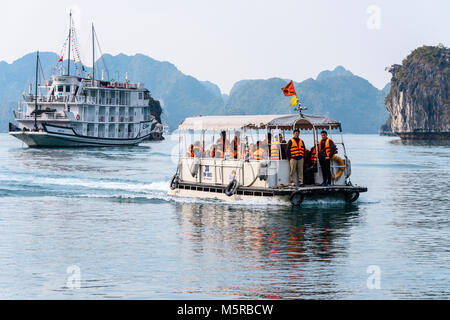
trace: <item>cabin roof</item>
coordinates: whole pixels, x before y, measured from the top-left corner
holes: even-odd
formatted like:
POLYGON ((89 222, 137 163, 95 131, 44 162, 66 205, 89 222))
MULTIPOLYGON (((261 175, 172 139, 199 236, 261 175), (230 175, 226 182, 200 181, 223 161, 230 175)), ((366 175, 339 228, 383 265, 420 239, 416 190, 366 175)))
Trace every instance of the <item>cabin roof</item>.
POLYGON ((273 129, 282 129, 286 130, 295 129, 307 130, 318 129, 336 129, 340 127, 340 122, 324 116, 291 114, 292 115, 243 115, 221 116, 208 116, 190 117, 183 120, 178 129, 181 130, 226 130, 228 129, 235 130, 243 128, 254 129, 262 129, 266 128, 273 129))

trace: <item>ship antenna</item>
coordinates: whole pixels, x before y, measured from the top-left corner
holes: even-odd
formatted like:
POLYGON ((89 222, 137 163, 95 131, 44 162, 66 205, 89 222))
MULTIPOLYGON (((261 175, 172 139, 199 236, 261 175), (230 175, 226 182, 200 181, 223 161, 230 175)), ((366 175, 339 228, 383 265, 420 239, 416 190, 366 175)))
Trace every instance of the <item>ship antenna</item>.
POLYGON ((38 70, 39 62, 39 51, 37 51, 36 66, 36 72, 35 91, 35 99, 34 118, 34 130, 37 131, 38 131, 37 120, 37 90, 38 82, 39 68, 38 70))
POLYGON ((92 81, 92 85, 94 85, 95 77, 95 41, 94 37, 95 37, 94 25, 92 22, 92 40, 93 56, 93 68, 92 81))
POLYGON ((71 42, 72 20, 72 13, 70 9, 70 21, 69 34, 69 38, 68 55, 68 77, 70 74, 70 65, 71 53, 70 55, 71 47, 71 42))

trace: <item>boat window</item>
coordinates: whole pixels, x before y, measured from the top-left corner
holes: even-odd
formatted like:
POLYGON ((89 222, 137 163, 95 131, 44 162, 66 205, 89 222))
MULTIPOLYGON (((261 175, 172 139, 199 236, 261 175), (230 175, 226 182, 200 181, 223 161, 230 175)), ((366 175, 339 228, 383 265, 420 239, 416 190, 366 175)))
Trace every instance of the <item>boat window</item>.
POLYGON ((58 92, 63 92, 64 90, 64 86, 60 85, 62 86, 58 86, 58 92))
POLYGON ((142 100, 143 94, 142 96, 142 92, 139 92, 139 100, 142 100))
POLYGON ((65 92, 70 92, 70 85, 66 85, 65 88, 65 92))
POLYGON ((111 91, 110 93, 110 97, 113 98, 115 98, 115 91, 111 91))

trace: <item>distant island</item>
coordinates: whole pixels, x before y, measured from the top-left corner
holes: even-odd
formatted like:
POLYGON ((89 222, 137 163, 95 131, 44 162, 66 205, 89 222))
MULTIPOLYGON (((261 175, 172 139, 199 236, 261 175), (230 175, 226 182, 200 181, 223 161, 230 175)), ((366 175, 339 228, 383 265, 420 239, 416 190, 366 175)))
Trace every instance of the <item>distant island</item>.
MULTIPOLYGON (((223 94, 218 86, 208 81, 201 81, 191 76, 184 74, 169 62, 158 61, 142 54, 131 56, 121 54, 114 56, 106 54, 96 64, 98 71, 103 68, 101 62, 104 60, 109 70, 109 76, 117 81, 124 81, 126 71, 132 81, 145 83, 155 101, 154 110, 156 116, 169 125, 170 130, 175 130, 185 117, 203 115, 247 114, 286 114, 294 112, 289 100, 280 91, 291 79, 274 78, 263 80, 241 80, 234 85, 229 95, 223 94)), ((326 115, 342 122, 346 133, 376 133, 389 116, 384 105, 389 86, 380 91, 366 80, 353 74, 341 66, 321 72, 316 78, 294 83, 303 106, 309 107, 306 113, 326 115)), ((5 62, 0 62, 0 132, 8 132, 8 122, 12 120, 12 110, 16 108, 22 92, 28 88, 28 84, 34 82, 35 53, 31 53, 9 64, 5 62)), ((53 67, 59 59, 57 53, 43 52, 41 58, 44 74, 48 78, 53 67)))
POLYGON ((393 65, 389 70, 392 74, 391 88, 385 102, 390 116, 381 131, 392 132, 406 140, 426 139, 439 140, 448 140, 450 136, 450 49, 440 45, 438 46, 423 46, 414 50, 400 65, 393 65))

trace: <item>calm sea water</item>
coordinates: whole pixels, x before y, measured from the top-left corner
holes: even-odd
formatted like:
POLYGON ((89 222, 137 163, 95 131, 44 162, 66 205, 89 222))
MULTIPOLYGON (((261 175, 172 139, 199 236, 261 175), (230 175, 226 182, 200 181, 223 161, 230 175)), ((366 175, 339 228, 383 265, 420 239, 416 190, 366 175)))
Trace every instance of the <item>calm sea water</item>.
POLYGON ((176 167, 171 155, 176 150, 176 142, 169 136, 165 142, 144 144, 133 148, 67 149, 29 149, 7 134, 0 134, 0 299, 95 299, 104 298, 153 299, 238 299, 253 298, 310 299, 450 299, 450 207, 449 200, 450 172, 450 145, 425 143, 403 144, 396 138, 371 135, 345 135, 347 149, 353 165, 352 182, 370 188, 354 205, 338 201, 305 202, 301 209, 271 201, 241 202, 228 204, 204 200, 174 199, 167 196, 168 183, 176 167))

